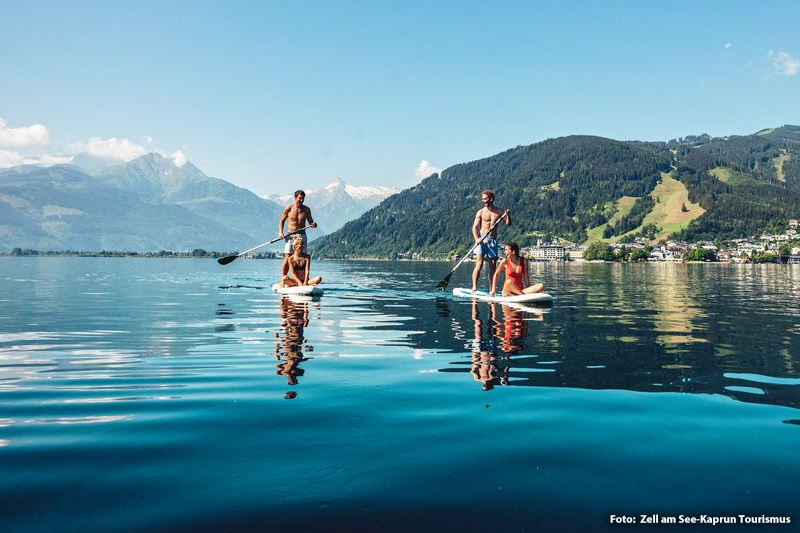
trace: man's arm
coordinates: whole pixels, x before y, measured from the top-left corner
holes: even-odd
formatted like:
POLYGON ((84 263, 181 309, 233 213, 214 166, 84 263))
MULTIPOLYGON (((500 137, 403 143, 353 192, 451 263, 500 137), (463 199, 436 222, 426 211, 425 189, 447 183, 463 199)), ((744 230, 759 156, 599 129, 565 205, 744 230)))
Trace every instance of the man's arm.
POLYGON ((507 210, 504 217, 504 221, 507 227, 511 225, 510 213, 510 210, 507 210))
POLYGON ((288 217, 289 210, 291 206, 287 206, 284 210, 280 219, 279 222, 278 228, 279 232, 279 238, 283 239, 284 238, 285 238, 284 232, 283 230, 284 224, 288 217))
POLYGON ((311 227, 316 228, 317 226, 316 222, 314 222, 313 217, 311 213, 311 209, 309 207, 305 206, 306 210, 306 216, 307 220, 311 227))

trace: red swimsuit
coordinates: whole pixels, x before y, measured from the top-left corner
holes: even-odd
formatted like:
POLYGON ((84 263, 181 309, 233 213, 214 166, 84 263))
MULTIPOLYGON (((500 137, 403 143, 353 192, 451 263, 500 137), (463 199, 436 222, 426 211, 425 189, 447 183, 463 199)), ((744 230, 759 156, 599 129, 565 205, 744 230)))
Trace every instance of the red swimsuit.
POLYGON ((523 290, 523 263, 524 259, 520 259, 520 264, 516 267, 510 260, 506 262, 505 272, 506 280, 510 280, 514 282, 514 283, 520 291, 523 290))

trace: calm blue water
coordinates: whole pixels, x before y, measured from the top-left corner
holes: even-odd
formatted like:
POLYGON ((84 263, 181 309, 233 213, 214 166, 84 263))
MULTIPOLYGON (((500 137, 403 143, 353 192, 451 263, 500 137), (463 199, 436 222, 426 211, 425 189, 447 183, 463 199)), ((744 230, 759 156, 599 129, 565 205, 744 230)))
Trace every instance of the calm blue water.
MULTIPOLYGON (((552 308, 526 310, 458 300, 431 290, 452 265, 429 263, 317 262, 313 270, 325 278, 325 295, 312 301, 282 300, 269 290, 279 262, 238 260, 224 268, 212 260, 167 259, 5 258, 0 258, 0 522, 2 531, 392 530, 467 531, 496 530, 565 531, 620 530, 608 523, 610 514, 791 516, 790 526, 747 526, 746 531, 800 529, 796 488, 800 480, 800 268, 785 266, 667 265, 534 265, 534 275, 559 299, 552 308)), ((456 273, 449 288, 468 284, 468 266, 456 273)))

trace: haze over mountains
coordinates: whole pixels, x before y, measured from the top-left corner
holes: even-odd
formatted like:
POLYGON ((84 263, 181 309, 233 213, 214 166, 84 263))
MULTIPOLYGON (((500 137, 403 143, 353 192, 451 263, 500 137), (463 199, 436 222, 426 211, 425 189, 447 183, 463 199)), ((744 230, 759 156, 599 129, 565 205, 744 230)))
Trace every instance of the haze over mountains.
POLYGON ((74 165, 59 165, 51 167, 22 166, 0 171, 0 249, 7 251, 16 247, 39 250, 124 251, 192 250, 198 248, 210 250, 232 250, 249 248, 271 234, 279 216, 279 207, 251 192, 220 179, 209 177, 189 162, 182 165, 153 152, 124 164, 87 170, 74 165))
MULTIPOLYGON (((151 153, 123 164, 117 164, 85 154, 77 155, 70 164, 47 167, 23 166, 0 170, 0 252, 14 249, 94 251, 190 251, 198 248, 221 251, 243 250, 276 235, 281 212, 293 195, 264 199, 247 190, 220 179, 207 176, 190 162, 151 153)), ((312 239, 337 229, 398 190, 391 187, 353 186, 337 178, 322 189, 308 192, 307 199, 319 228, 309 234, 312 239)), ((265 249, 279 250, 283 245, 279 243, 265 249)))

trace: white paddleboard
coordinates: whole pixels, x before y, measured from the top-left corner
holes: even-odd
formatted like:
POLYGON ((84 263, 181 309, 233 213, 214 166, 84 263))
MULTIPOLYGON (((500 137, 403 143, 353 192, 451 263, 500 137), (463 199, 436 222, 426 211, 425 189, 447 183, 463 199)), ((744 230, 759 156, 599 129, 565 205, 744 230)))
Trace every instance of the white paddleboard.
POLYGON ((272 290, 281 294, 292 295, 319 295, 323 293, 323 289, 317 285, 315 286, 304 285, 300 286, 280 287, 280 284, 277 283, 272 286, 272 290))
POLYGON ((501 303, 517 303, 540 304, 551 303, 555 300, 553 296, 544 292, 525 294, 505 297, 500 295, 490 296, 486 291, 477 291, 473 293, 471 289, 465 288, 453 288, 453 294, 458 297, 471 298, 480 300, 501 303))

